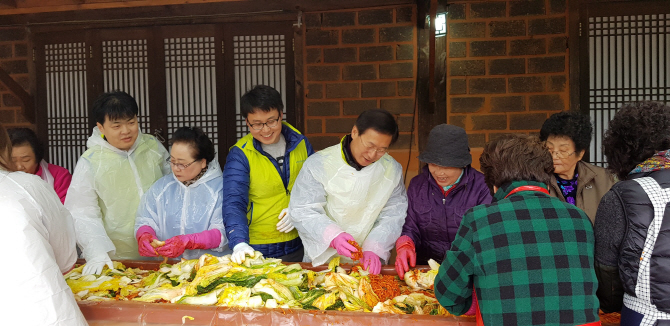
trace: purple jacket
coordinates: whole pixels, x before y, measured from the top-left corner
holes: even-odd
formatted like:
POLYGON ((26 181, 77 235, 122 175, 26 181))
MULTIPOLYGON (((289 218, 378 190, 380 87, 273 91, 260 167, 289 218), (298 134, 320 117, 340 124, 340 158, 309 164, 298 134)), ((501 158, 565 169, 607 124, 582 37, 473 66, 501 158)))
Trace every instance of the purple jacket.
POLYGON ((411 180, 407 193, 409 204, 405 223, 403 227, 402 234, 410 237, 415 243, 417 256, 416 264, 425 264, 431 258, 439 262, 443 260, 445 254, 450 248, 461 222, 463 215, 471 208, 478 205, 491 203, 492 197, 488 188, 485 183, 483 174, 469 166, 465 168, 461 180, 445 198, 441 189, 431 175, 426 165, 420 174, 416 176, 411 180))

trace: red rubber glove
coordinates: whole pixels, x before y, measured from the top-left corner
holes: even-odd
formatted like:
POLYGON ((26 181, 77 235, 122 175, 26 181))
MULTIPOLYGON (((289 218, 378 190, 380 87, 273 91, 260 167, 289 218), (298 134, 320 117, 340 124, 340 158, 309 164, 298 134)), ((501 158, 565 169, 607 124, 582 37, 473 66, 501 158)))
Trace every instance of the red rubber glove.
POLYGON ((349 233, 344 232, 341 233, 332 240, 329 247, 336 249, 338 254, 346 257, 351 258, 352 256, 351 252, 356 252, 358 251, 354 246, 346 241, 356 241, 349 233))
POLYGON ((151 244, 154 239, 158 240, 157 239, 155 231, 149 226, 144 225, 137 230, 136 236, 138 243, 138 251, 141 256, 150 257, 158 257, 158 254, 156 250, 151 244))
POLYGON ((476 292, 473 288, 472 304, 468 311, 465 313, 464 314, 464 315, 469 316, 474 316, 476 313, 477 308, 478 304, 477 295, 476 297, 476 292))
POLYGON ((364 251, 363 254, 363 268, 369 272, 371 274, 376 275, 380 274, 381 270, 381 262, 379 256, 377 256, 374 252, 370 251, 364 251))
POLYGON ((167 239, 164 246, 157 248, 158 254, 166 257, 175 258, 183 254, 186 249, 192 250, 199 249, 210 249, 218 247, 221 241, 221 232, 217 229, 213 229, 197 233, 184 235, 180 235, 167 239))
POLYGON ((416 264, 416 256, 415 245, 411 238, 407 236, 401 236, 396 242, 396 249, 397 253, 395 265, 396 272, 401 280, 405 279, 404 278, 404 274, 409 270, 410 266, 415 268, 416 264))

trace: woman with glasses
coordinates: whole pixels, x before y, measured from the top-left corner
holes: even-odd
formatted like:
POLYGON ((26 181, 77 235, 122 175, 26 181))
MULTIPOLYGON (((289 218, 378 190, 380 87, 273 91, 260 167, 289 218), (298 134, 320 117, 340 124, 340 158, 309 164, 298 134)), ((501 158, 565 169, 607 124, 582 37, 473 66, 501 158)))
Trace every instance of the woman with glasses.
POLYGON ((173 173, 165 176, 157 181, 143 197, 138 210, 135 225, 135 233, 138 243, 139 255, 146 257, 161 256, 175 258, 182 256, 187 259, 193 259, 207 253, 219 256, 229 253, 222 217, 222 173, 215 156, 214 144, 200 128, 183 127, 176 130, 172 136, 169 162, 173 173), (163 240, 166 244, 156 247, 152 246, 153 240, 163 240))
POLYGON ((547 147, 552 156, 554 164, 554 171, 549 187, 550 194, 568 203, 575 205, 583 210, 588 216, 592 223, 595 221, 596 211, 601 199, 615 182, 613 175, 604 169, 582 161, 587 149, 590 145, 592 134, 592 125, 588 116, 575 112, 566 112, 555 113, 543 123, 540 133, 541 140, 546 142, 547 147))
POLYGON ((345 257, 344 261, 351 262, 352 253, 371 274, 380 274, 382 261, 388 261, 394 242, 400 235, 407 211, 407 198, 402 175, 402 166, 387 153, 388 149, 398 138, 398 124, 388 110, 374 109, 363 112, 358 117, 350 134, 343 137, 341 143, 322 150, 307 159, 297 179, 289 206, 290 218, 305 244, 305 261, 311 261, 314 266, 322 265, 338 254, 345 257), (360 244, 362 253, 350 241, 360 244))
POLYGON ((429 135, 425 150, 419 155, 419 159, 426 164, 421 173, 411 180, 408 190, 408 198, 409 206, 401 237, 396 242, 397 255, 395 265, 399 277, 403 279, 404 273, 417 264, 426 265, 429 259, 442 261, 446 252, 449 250, 459 228, 463 215, 474 206, 491 203, 492 196, 484 180, 484 175, 470 166, 472 159, 465 129, 452 125, 442 124, 433 128, 429 135))
POLYGON ((240 100, 240 111, 249 129, 249 133, 232 146, 227 157, 223 177, 225 184, 223 195, 224 201, 223 219, 230 245, 233 250, 232 261, 242 263, 247 255, 253 255, 254 251, 258 251, 268 258, 278 258, 288 262, 301 261, 303 256, 303 244, 287 215, 289 202, 296 178, 308 156, 314 153, 311 145, 305 136, 287 122, 282 122, 284 105, 280 93, 270 86, 258 85, 243 95, 240 100))

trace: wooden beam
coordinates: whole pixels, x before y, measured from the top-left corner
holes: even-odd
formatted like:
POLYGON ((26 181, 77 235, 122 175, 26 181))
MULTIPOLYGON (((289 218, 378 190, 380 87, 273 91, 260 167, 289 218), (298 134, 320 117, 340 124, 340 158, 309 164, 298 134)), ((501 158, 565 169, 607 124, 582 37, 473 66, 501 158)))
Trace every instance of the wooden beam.
POLYGON ((0 0, 0 11, 4 9, 12 9, 17 7, 17 4, 15 0, 0 0))
POLYGON ((187 0, 136 0, 134 1, 121 1, 98 3, 90 3, 55 6, 47 6, 0 9, 1 26, 31 24, 56 23, 76 21, 86 21, 143 18, 150 17, 158 18, 163 17, 207 15, 212 16, 219 14, 238 14, 281 10, 310 12, 373 7, 408 4, 414 4, 413 0, 321 0, 317 1, 309 0, 203 0, 199 3, 192 3, 187 0))
POLYGON ((34 104, 33 97, 23 89, 23 87, 16 82, 4 69, 0 68, 0 83, 4 84, 8 88, 10 92, 14 95, 21 101, 23 110, 23 114, 26 119, 31 123, 35 123, 35 117, 34 104))

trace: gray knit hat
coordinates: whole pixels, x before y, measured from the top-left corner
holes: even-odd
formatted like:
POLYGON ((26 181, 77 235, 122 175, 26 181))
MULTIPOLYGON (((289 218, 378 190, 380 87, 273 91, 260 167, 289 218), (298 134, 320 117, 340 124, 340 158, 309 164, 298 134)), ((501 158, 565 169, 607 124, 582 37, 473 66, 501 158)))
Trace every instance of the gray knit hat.
POLYGON ((464 129, 457 126, 445 124, 441 124, 434 127, 430 132, 426 146, 423 152, 418 157, 421 161, 447 167, 466 167, 472 163, 472 158, 469 147, 467 135, 464 129))

